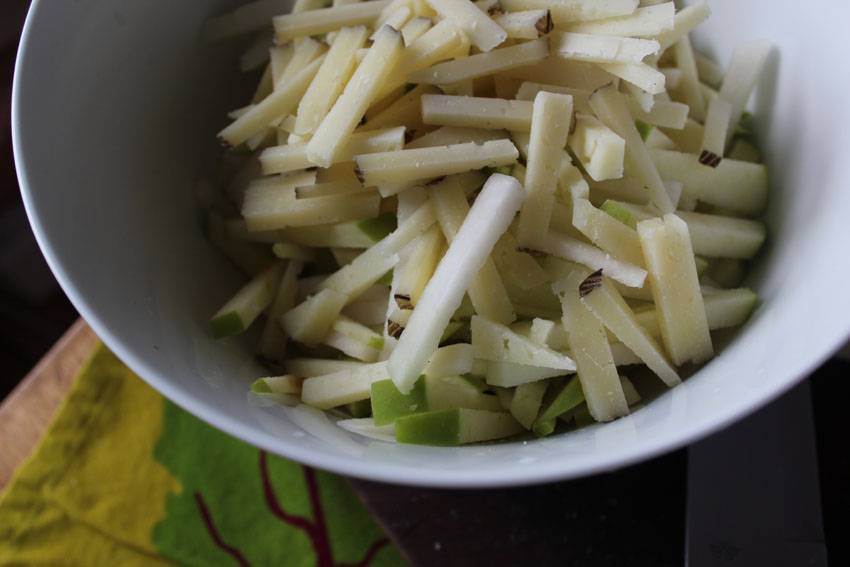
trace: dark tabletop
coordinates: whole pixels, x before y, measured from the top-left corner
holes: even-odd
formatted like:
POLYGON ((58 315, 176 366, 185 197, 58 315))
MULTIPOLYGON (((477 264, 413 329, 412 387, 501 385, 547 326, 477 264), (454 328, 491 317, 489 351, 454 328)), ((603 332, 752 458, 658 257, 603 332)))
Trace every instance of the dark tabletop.
MULTIPOLYGON (((531 487, 472 491, 410 488, 352 480, 353 487, 415 565, 467 566, 522 565, 618 566, 647 567, 681 566, 685 565, 688 463, 687 448, 632 467, 584 479, 531 487)), ((850 547, 840 525, 850 500, 847 484, 850 479, 850 458, 845 448, 844 404, 849 393, 850 363, 837 360, 827 363, 810 380, 824 524, 830 564, 850 565, 850 547)), ((724 550, 718 550, 716 565, 724 565, 724 550)))

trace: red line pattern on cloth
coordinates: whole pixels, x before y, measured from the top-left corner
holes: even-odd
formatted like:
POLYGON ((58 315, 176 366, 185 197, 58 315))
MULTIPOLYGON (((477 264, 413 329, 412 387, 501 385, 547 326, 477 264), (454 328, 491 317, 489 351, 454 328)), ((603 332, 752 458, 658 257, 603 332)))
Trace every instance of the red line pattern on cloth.
POLYGON ((195 491, 194 495, 200 514, 207 531, 218 548, 232 557, 240 567, 249 567, 250 564, 240 550, 224 542, 215 524, 209 509, 200 492, 195 491))
POLYGON ((378 552, 390 542, 387 538, 383 538, 373 543, 367 551, 361 561, 355 564, 338 564, 334 561, 317 479, 315 470, 306 466, 302 466, 310 500, 313 520, 287 513, 278 500, 271 482, 268 467, 268 457, 266 451, 259 451, 259 466, 265 500, 267 506, 273 515, 286 524, 302 530, 309 537, 315 553, 317 567, 368 567, 378 552))

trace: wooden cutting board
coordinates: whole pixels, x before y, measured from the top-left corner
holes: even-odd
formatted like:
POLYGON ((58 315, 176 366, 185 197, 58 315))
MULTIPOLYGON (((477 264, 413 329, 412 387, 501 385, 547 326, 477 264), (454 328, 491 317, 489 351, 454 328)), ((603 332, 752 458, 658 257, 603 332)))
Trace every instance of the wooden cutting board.
POLYGON ((0 489, 8 483, 17 467, 31 454, 64 399, 78 371, 97 342, 97 336, 83 320, 79 319, 54 346, 38 364, 0 405, 0 445, 3 449, 0 453, 0 489))

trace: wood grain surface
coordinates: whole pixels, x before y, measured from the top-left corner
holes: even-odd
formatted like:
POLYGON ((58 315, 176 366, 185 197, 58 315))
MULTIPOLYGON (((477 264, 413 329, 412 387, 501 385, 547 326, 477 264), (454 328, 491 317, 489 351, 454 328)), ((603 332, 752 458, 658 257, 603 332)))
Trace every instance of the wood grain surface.
POLYGON ((0 403, 0 469, 0 488, 6 485, 19 465, 31 454, 65 397, 78 371, 99 339, 81 318, 66 333, 8 397, 0 403))

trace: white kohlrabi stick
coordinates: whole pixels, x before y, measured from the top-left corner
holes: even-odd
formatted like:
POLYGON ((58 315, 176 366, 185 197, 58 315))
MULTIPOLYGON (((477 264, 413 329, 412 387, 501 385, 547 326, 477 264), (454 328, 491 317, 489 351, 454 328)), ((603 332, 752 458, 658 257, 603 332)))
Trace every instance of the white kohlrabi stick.
POLYGON ((727 145, 731 139, 736 127, 742 116, 749 98, 757 82, 771 50, 770 44, 764 41, 756 41, 739 46, 734 53, 719 93, 721 97, 730 102, 731 106, 729 121, 729 127, 726 134, 727 145))
POLYGON ((710 103, 705 123, 702 147, 699 158, 699 162, 704 165, 715 168, 719 165, 723 157, 732 110, 732 104, 721 96, 717 96, 710 103))
POLYGON ((409 321, 405 331, 388 361, 388 370, 397 388, 403 393, 409 392, 431 356, 438 346, 440 338, 452 315, 460 305, 465 291, 486 260, 499 237, 504 233, 522 204, 524 192, 516 178, 495 174, 488 179, 457 234, 427 285, 409 321))

